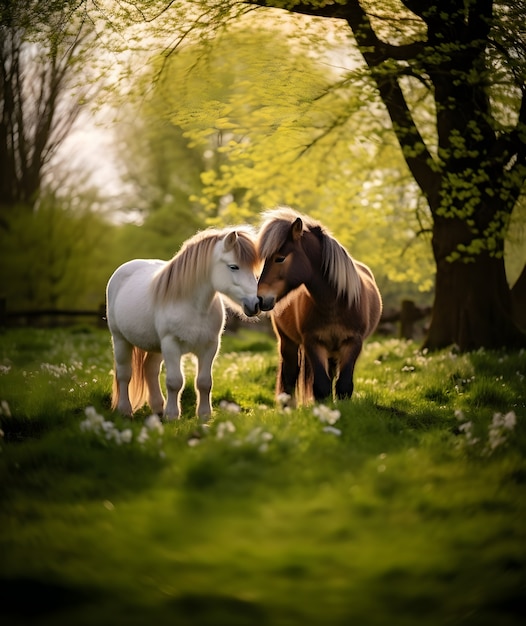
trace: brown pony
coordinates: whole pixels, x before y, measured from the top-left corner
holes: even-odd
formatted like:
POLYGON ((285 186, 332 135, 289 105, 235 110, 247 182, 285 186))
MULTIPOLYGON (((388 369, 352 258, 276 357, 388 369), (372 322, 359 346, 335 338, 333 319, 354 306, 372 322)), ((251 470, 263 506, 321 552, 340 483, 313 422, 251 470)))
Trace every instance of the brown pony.
POLYGON ((258 253, 264 264, 258 285, 258 294, 261 310, 270 311, 274 329, 278 339, 281 359, 277 380, 276 394, 286 393, 299 402, 318 401, 329 398, 350 398, 353 392, 353 371, 365 338, 376 329, 382 310, 382 301, 371 270, 363 264, 353 260, 344 248, 327 231, 321 224, 288 208, 280 208, 266 213, 258 238, 258 253))

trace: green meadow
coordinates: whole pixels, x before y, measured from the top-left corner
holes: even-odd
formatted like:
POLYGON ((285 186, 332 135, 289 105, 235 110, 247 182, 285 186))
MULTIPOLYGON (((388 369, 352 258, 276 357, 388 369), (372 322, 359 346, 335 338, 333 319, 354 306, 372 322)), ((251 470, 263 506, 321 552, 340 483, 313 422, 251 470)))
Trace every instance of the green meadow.
POLYGON ((192 359, 186 362, 187 383, 183 397, 183 418, 175 423, 156 423, 145 409, 130 422, 109 410, 112 360, 109 332, 80 327, 66 330, 13 329, 0 333, 0 622, 5 625, 196 625, 201 626, 434 625, 509 626, 524 623, 526 590, 526 352, 420 353, 418 344, 392 339, 372 339, 358 361, 353 399, 333 405, 290 410, 274 404, 276 349, 274 338, 256 328, 225 336, 214 370, 214 416, 205 427, 196 422, 192 359))

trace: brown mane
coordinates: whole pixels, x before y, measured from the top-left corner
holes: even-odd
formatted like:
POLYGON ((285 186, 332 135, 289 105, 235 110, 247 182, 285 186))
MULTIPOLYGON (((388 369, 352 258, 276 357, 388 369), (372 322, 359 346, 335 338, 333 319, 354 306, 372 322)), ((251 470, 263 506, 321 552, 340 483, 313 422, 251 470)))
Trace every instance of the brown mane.
POLYGON ((354 303, 359 304, 361 292, 361 280, 354 261, 340 243, 317 221, 285 206, 264 213, 265 220, 262 225, 258 239, 258 255, 263 260, 273 255, 284 245, 290 232, 291 226, 298 217, 303 221, 303 233, 310 233, 319 232, 321 236, 323 270, 329 282, 335 289, 339 297, 347 299, 349 308, 354 303))

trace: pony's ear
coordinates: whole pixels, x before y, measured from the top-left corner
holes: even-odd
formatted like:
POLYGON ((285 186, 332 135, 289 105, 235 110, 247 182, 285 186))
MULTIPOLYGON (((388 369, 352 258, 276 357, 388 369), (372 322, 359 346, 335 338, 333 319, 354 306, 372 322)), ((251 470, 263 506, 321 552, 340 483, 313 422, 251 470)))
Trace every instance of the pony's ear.
POLYGON ((236 231, 232 231, 224 238, 223 242, 224 252, 228 252, 233 249, 236 244, 238 239, 238 235, 236 231))
POLYGON ((298 240, 302 237, 303 231, 303 223, 300 217, 297 217, 291 227, 291 236, 293 241, 297 241, 298 240))

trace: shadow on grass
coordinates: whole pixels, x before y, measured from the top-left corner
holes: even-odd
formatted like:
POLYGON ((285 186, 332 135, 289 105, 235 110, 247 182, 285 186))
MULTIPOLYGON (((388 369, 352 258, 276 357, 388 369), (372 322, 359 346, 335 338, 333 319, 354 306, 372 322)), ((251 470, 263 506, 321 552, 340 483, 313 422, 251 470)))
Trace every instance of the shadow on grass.
POLYGON ((79 608, 90 603, 99 602, 103 595, 100 591, 86 588, 81 589, 61 583, 28 578, 17 578, 0 580, 0 584, 2 600, 0 604, 0 615, 5 619, 18 619, 23 623, 30 623, 24 620, 41 619, 67 609, 79 608))
POLYGON ((266 612, 263 607, 255 603, 233 597, 205 593, 201 594, 184 594, 167 605, 167 612, 173 612, 173 616, 178 626, 192 626, 198 624, 202 626, 215 626, 222 624, 233 626, 263 626, 270 623, 266 612))
POLYGON ((4 454, 2 466, 4 477, 4 502, 8 503, 11 497, 19 501, 21 492, 25 494, 25 499, 34 502, 41 500, 58 503, 117 498, 149 488, 155 481, 164 464, 157 449, 143 450, 137 444, 117 446, 88 435, 81 437, 66 431, 46 435, 40 439, 28 440, 22 445, 10 444, 9 454, 4 454))
POLYGON ((145 624, 150 623, 163 624, 175 624, 179 626, 216 626, 220 625, 237 626, 265 626, 271 623, 266 610, 259 604, 231 596, 208 593, 196 593, 184 594, 174 599, 153 607, 134 606, 133 598, 125 600, 115 597, 103 590, 86 587, 79 588, 60 582, 44 581, 31 578, 17 578, 15 579, 0 579, 1 594, 0 617, 4 624, 51 624, 56 625, 77 623, 82 624, 96 623, 107 624, 145 624))

